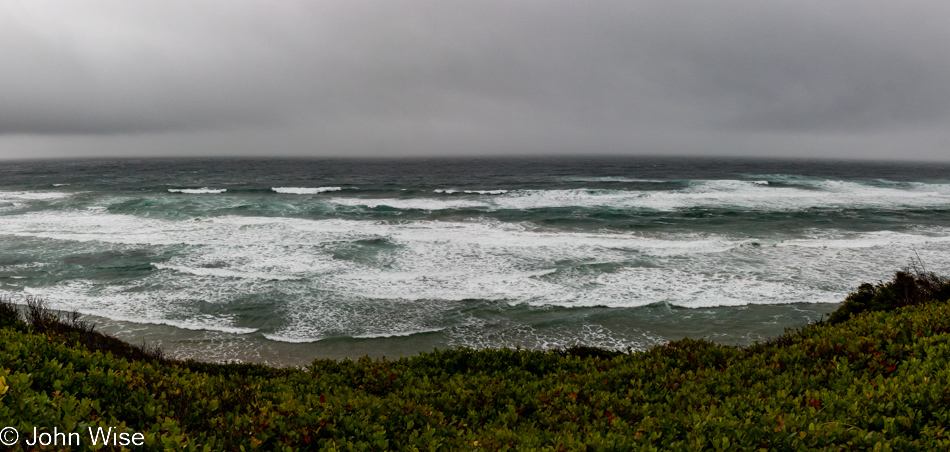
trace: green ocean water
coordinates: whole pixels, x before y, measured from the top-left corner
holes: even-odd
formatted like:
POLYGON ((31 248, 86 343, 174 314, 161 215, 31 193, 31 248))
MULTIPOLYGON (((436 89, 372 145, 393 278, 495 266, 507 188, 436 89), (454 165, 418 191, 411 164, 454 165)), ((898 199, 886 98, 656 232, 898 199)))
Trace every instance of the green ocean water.
POLYGON ((947 165, 783 160, 599 158, 593 159, 367 160, 115 160, 4 162, 0 169, 0 292, 20 302, 28 295, 42 296, 53 308, 87 313, 104 330, 134 342, 159 342, 172 356, 299 365, 318 357, 399 356, 453 346, 551 348, 581 344, 624 349, 643 349, 686 336, 744 345, 814 320, 831 311, 861 282, 884 279, 916 257, 938 273, 950 265, 950 169, 947 165))

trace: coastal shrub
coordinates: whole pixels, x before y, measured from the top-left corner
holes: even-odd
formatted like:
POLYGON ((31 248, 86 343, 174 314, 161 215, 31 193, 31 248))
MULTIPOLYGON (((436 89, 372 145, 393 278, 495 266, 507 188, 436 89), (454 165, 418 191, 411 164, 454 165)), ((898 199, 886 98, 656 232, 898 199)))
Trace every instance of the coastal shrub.
POLYGON ((138 360, 161 361, 165 360, 164 353, 160 347, 144 344, 136 346, 97 331, 94 324, 81 318, 78 312, 69 312, 62 316, 56 314, 46 306, 45 302, 40 297, 29 296, 25 297, 25 311, 22 315, 10 299, 0 300, 0 325, 7 323, 18 324, 28 328, 37 334, 60 336, 69 343, 80 345, 91 351, 101 351, 110 353, 115 356, 138 360))
POLYGON ((19 310, 9 297, 0 295, 0 328, 11 328, 22 329, 26 327, 20 318, 19 310))
POLYGON ((616 350, 610 350, 598 347, 585 346, 581 345, 576 345, 563 350, 559 349, 553 351, 562 356, 575 356, 583 358, 595 357, 602 358, 611 358, 625 354, 624 352, 616 350))
POLYGON ((65 338, 74 333, 3 326, 0 330, 0 423, 28 432, 34 427, 79 433, 101 426, 144 435, 144 450, 230 451, 235 450, 618 450, 948 450, 950 442, 950 303, 925 301, 885 310, 864 312, 837 323, 825 322, 786 332, 779 340, 735 348, 702 340, 682 339, 644 352, 623 353, 577 348, 573 352, 462 348, 435 351, 401 359, 317 360, 305 368, 276 369, 254 364, 222 364, 131 358, 65 338))
POLYGON ((934 300, 943 301, 950 299, 950 282, 945 278, 940 277, 934 273, 923 270, 917 267, 897 272, 892 281, 886 283, 882 282, 875 285, 868 283, 861 284, 857 291, 849 294, 842 306, 830 315, 828 322, 833 324, 842 322, 857 314, 872 311, 887 311, 905 306, 916 305, 934 300))

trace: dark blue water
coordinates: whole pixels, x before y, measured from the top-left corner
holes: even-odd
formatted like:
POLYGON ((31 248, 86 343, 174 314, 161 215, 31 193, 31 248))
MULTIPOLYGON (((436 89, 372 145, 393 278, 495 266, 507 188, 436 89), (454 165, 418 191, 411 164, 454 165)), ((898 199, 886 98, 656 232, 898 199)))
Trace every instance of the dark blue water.
POLYGON ((769 337, 830 312, 858 283, 886 278, 917 255, 933 270, 947 269, 950 258, 950 165, 717 159, 601 158, 597 159, 367 160, 116 160, 5 162, 0 167, 0 292, 21 301, 25 295, 42 295, 53 307, 87 313, 107 330, 133 341, 156 340, 177 356, 293 364, 323 356, 400 355, 453 346, 552 348, 577 344, 640 349, 689 335, 738 345, 769 337))

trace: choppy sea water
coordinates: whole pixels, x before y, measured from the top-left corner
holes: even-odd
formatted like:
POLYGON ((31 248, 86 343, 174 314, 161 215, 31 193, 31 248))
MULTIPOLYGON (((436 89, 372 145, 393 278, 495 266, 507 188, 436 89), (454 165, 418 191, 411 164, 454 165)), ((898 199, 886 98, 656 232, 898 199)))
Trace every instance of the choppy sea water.
POLYGON ((455 346, 553 348, 580 344, 636 350, 688 336, 745 345, 817 319, 831 311, 861 282, 886 279, 918 255, 929 270, 950 269, 950 165, 718 159, 600 158, 596 159, 368 160, 117 160, 10 162, 0 163, 0 293, 21 302, 27 294, 43 297, 53 308, 87 313, 104 330, 131 341, 160 343, 172 356, 301 365, 317 357, 402 356, 455 346))

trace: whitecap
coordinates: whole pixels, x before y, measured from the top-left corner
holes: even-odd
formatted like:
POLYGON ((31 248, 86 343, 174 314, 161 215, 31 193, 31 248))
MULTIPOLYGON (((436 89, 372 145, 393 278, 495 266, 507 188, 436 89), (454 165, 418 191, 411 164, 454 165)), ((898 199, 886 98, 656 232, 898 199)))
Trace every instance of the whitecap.
POLYGON ((773 186, 765 181, 716 180, 694 180, 685 188, 673 190, 617 190, 595 189, 519 190, 492 199, 490 209, 530 209, 560 207, 599 207, 629 209, 648 209, 666 211, 694 208, 733 208, 772 211, 783 211, 816 208, 878 208, 901 209, 905 208, 950 206, 950 185, 942 184, 913 185, 909 188, 871 186, 854 182, 830 180, 810 180, 803 186, 773 186))
POLYGON ((446 189, 437 189, 433 190, 435 193, 448 194, 460 193, 470 194, 493 195, 497 195, 504 194, 509 192, 509 190, 502 189, 486 190, 468 190, 446 189))
POLYGON ((808 179, 793 186, 776 186, 765 180, 692 180, 685 187, 672 190, 633 190, 580 188, 539 190, 477 190, 435 189, 435 193, 446 194, 457 193, 495 195, 491 197, 465 198, 335 198, 327 201, 336 204, 371 207, 386 206, 399 209, 442 210, 477 208, 492 210, 525 210, 547 208, 602 208, 668 211, 696 208, 722 208, 764 211, 790 211, 814 208, 830 209, 869 208, 900 209, 924 207, 950 207, 950 184, 911 184, 901 187, 874 186, 855 182, 821 179, 808 179))
POLYGON ((623 177, 617 176, 595 177, 571 176, 561 178, 561 180, 573 182, 616 182, 639 183, 664 183, 671 182, 666 180, 648 179, 623 177))
MULTIPOLYGON (((157 265, 172 271, 154 271, 137 281, 64 285, 57 296, 83 312, 98 312, 107 317, 142 318, 154 323, 194 316, 196 325, 232 327, 228 317, 202 317, 194 300, 225 305, 250 293, 278 293, 285 327, 275 335, 312 338, 394 331, 415 331, 440 324, 438 314, 470 299, 491 300, 512 305, 633 307, 659 303, 690 308, 785 303, 837 303, 859 283, 887 278, 894 267, 906 262, 916 247, 929 268, 950 268, 950 228, 937 227, 860 233, 818 228, 793 237, 770 236, 753 240, 745 236, 689 233, 656 233, 551 231, 527 222, 514 223, 483 219, 460 221, 384 221, 228 216, 215 217, 215 222, 180 221, 113 213, 70 210, 32 212, 4 217, 0 234, 89 243, 106 248, 174 245, 174 256, 157 265), (371 259, 350 259, 344 251, 363 250, 362 241, 384 238, 389 245, 371 259)), ((758 187, 766 193, 777 188, 758 187)))
POLYGON ((262 334, 266 339, 278 342, 293 343, 309 343, 318 342, 327 338, 323 337, 306 337, 286 336, 277 334, 267 333, 262 334))
POLYGON ((26 201, 49 200, 53 200, 65 198, 71 196, 73 193, 55 192, 16 191, 12 191, 8 192, 4 191, 0 191, 0 201, 12 202, 13 201, 26 201))
MULTIPOLYGON (((431 328, 425 329, 389 332, 359 334, 348 336, 355 339, 371 339, 401 337, 406 337, 418 334, 423 334, 443 331, 445 328, 431 328)), ((325 336, 310 336, 299 334, 286 334, 264 333, 262 335, 269 340, 288 343, 310 343, 317 342, 330 338, 325 336)))
POLYGON ((441 210, 471 208, 490 208, 491 206, 485 201, 474 199, 444 199, 422 198, 399 199, 391 198, 334 198, 328 201, 337 205, 357 206, 361 206, 370 208, 387 207, 398 209, 441 210))
MULTIPOLYGON (((800 239, 789 239, 775 245, 781 247, 847 249, 856 249, 897 246, 916 247, 924 247, 944 243, 950 243, 950 236, 888 231, 875 231, 856 235, 850 235, 843 237, 819 237, 800 239)), ((823 235, 829 235, 826 231, 823 235)))
POLYGON ((57 286, 40 288, 24 287, 24 293, 41 297, 52 310, 72 311, 120 321, 141 324, 166 325, 183 329, 213 331, 234 334, 248 334, 256 332, 256 328, 237 327, 232 325, 233 320, 228 316, 213 316, 197 312, 192 303, 179 303, 176 294, 166 293, 156 299, 155 294, 124 292, 122 287, 111 287, 102 292, 89 296, 88 291, 95 285, 92 281, 78 280, 63 283, 57 286), (172 316, 181 316, 188 311, 174 312, 175 308, 181 309, 186 306, 192 311, 187 319, 168 318, 172 316))
POLYGON ((327 192, 338 191, 342 190, 342 187, 274 187, 271 189, 275 192, 283 194, 317 194, 327 192))
POLYGON ((385 338, 398 337, 405 337, 420 334, 424 334, 437 332, 445 330, 443 328, 428 328, 424 329, 405 331, 400 331, 380 333, 372 333, 360 334, 351 336, 352 338, 363 339, 385 338))
POLYGON ((218 194, 223 193, 227 191, 227 189, 215 189, 205 187, 197 189, 168 189, 168 192, 174 193, 193 194, 218 194))
POLYGON ((508 190, 500 189, 494 190, 464 190, 464 193, 469 194, 495 195, 498 195, 508 193, 508 190))

